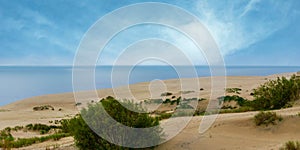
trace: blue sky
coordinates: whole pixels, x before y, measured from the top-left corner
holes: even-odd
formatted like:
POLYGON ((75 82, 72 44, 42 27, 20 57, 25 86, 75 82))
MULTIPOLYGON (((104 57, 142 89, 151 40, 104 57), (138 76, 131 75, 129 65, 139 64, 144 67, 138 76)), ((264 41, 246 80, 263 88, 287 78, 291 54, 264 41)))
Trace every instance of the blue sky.
MULTIPOLYGON (((267 65, 300 66, 300 29, 300 1, 298 0, 226 0, 222 1, 216 0, 188 0, 184 1, 176 0, 171 2, 167 1, 154 1, 172 4, 183 8, 197 16, 210 32, 216 41, 225 60, 226 65, 248 65, 263 66, 267 65)), ((82 1, 60 0, 0 0, 0 52, 0 65, 71 65, 75 56, 77 47, 86 31, 99 19, 104 15, 120 7, 145 1, 96 0, 82 1)), ((129 29, 121 33, 108 44, 103 54, 99 59, 99 64, 106 65, 110 65, 116 58, 122 49, 136 41, 146 38, 163 38, 182 48, 196 65, 206 65, 205 60, 201 54, 195 54, 195 48, 191 42, 181 34, 169 29, 162 27, 147 25, 142 25, 135 28, 129 29)), ((197 30, 197 27, 189 26, 191 30, 197 30)), ((174 58, 179 59, 175 55, 174 58)))

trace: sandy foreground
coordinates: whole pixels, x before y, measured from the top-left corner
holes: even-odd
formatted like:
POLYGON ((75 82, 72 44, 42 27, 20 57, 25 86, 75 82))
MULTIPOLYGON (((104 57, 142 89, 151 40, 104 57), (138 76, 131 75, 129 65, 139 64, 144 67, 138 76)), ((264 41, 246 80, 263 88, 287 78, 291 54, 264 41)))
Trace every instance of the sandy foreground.
MULTIPOLYGON (((252 118, 257 112, 236 113, 226 114, 220 114, 209 130, 202 134, 199 133, 199 126, 203 117, 199 116, 193 118, 185 128, 177 135, 169 141, 160 145, 157 149, 189 149, 193 150, 200 149, 210 149, 227 150, 236 149, 277 149, 290 140, 300 140, 300 119, 297 115, 300 111, 300 105, 296 103, 296 107, 276 111, 285 118, 279 125, 264 127, 256 127, 253 122, 252 118)), ((126 87, 117 88, 113 91, 112 89, 103 89, 97 91, 99 98, 97 98, 90 92, 81 92, 79 97, 75 101, 73 93, 68 93, 48 95, 39 96, 30 98, 15 102, 5 106, 0 107, 0 130, 8 127, 23 126, 32 123, 37 123, 52 124, 48 121, 60 120, 64 118, 70 118, 79 112, 80 107, 84 107, 88 103, 92 103, 97 101, 101 98, 108 96, 113 96, 119 98, 123 98, 139 100, 143 100, 153 98, 159 98, 161 93, 164 91, 172 92, 174 96, 181 96, 182 93, 180 81, 176 79, 171 80, 152 82, 147 82, 135 84, 128 86, 131 92, 126 92, 126 87), (34 106, 51 105, 55 110, 33 111, 34 106), (77 108, 76 103, 81 105, 77 108)), ((284 76, 289 77, 293 73, 267 76, 237 76, 227 77, 226 88, 242 88, 240 96, 251 99, 250 94, 252 90, 268 80, 276 78, 278 76, 284 76)), ((47 148, 70 149, 75 149, 73 139, 74 138, 68 137, 57 141, 49 141, 42 143, 32 145, 20 149, 43 149, 47 148)), ((203 90, 192 93, 189 96, 196 96, 207 99, 211 99, 211 86, 212 80, 208 77, 203 77, 198 80, 200 86, 203 90)), ((185 83, 194 82, 194 79, 184 79, 185 83)), ((24 137, 34 136, 29 134, 17 135, 24 137)), ((175 128, 168 125, 168 129, 175 128)), ((208 100, 202 104, 208 103, 208 100)), ((161 122, 163 125, 166 121, 161 122)), ((184 88, 189 90, 189 87, 184 88)))

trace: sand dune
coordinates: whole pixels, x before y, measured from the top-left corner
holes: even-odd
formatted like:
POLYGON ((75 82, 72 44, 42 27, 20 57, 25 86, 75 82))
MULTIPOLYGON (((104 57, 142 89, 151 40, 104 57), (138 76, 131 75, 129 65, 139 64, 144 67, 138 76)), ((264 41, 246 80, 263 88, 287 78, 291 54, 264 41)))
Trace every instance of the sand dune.
MULTIPOLYGON (((211 128, 203 134, 197 133, 202 117, 194 117, 185 129, 173 139, 159 146, 157 149, 277 149, 284 143, 289 140, 300 140, 300 117, 294 116, 300 112, 299 105, 292 108, 277 111, 284 117, 284 121, 275 126, 267 127, 255 127, 252 118, 258 112, 252 112, 229 114, 221 114, 211 128)), ((91 103, 107 96, 114 96, 118 98, 132 98, 125 93, 119 93, 116 95, 112 89, 97 90, 99 98, 89 97, 90 92, 82 92, 84 98, 76 101, 72 93, 67 93, 39 96, 18 101, 5 106, 0 107, 0 130, 6 127, 13 127, 19 125, 25 125, 31 123, 39 123, 52 124, 48 121, 60 120, 64 118, 70 118, 79 112, 76 103, 83 103, 79 107, 84 107, 87 103, 91 103), (54 107, 54 110, 33 111, 33 107, 39 106, 50 105, 54 107)), ((276 75, 263 77, 261 76, 241 76, 227 77, 227 83, 226 87, 231 88, 236 87, 242 89, 240 96, 251 99, 250 93, 255 88, 269 79, 273 79, 283 75, 289 77, 291 73, 276 75)), ((129 86, 131 94, 138 100, 141 100, 159 97, 162 92, 160 87, 153 87, 157 90, 148 91, 150 83, 145 82, 129 86)), ((200 97, 208 99, 210 98, 211 79, 207 77, 199 78, 199 84, 203 91, 196 91, 193 93, 200 97)), ((165 85, 164 89, 171 92, 176 96, 180 96, 180 81, 176 79, 163 81, 165 85)), ((47 142, 33 145, 23 149, 33 149, 45 147, 47 145, 56 143, 47 142)), ((69 146, 73 139, 65 138, 56 144, 69 146)), ((194 81, 191 79, 186 79, 187 82, 194 81)), ((119 87, 119 91, 127 87, 119 87)))

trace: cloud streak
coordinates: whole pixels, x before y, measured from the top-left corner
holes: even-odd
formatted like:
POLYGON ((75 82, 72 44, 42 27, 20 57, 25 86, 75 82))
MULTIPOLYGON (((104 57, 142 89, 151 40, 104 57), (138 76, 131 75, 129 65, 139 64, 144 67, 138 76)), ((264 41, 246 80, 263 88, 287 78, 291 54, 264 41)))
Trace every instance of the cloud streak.
POLYGON ((286 17, 289 12, 290 4, 286 5, 284 1, 275 1, 277 2, 270 1, 262 3, 258 0, 253 0, 246 4, 244 3, 233 3, 230 1, 223 3, 223 7, 215 7, 219 1, 200 1, 197 6, 197 10, 199 18, 205 24, 217 41, 224 56, 231 54, 237 51, 245 49, 256 43, 261 41, 265 39, 277 31, 285 27, 288 23, 287 17, 286 17), (235 8, 243 8, 242 10, 235 8))
MULTIPOLYGON (((62 64, 71 65, 72 61, 81 38, 91 25, 98 19, 105 14, 116 8, 143 1, 138 0, 129 2, 120 2, 116 5, 110 1, 90 1, 89 3, 79 2, 72 3, 72 6, 66 3, 59 4, 55 1, 44 4, 40 1, 22 2, 11 0, 13 1, 0 1, 0 17, 1 21, 0 36, 0 65, 11 64, 20 65, 58 65, 62 64)), ((206 26, 218 44, 222 54, 226 57, 237 53, 246 52, 254 45, 261 43, 266 47, 271 46, 273 42, 264 42, 279 32, 287 32, 290 27, 300 24, 296 19, 300 17, 299 9, 299 1, 295 0, 288 1, 254 0, 247 1, 235 0, 230 0, 218 1, 220 0, 182 1, 177 0, 173 1, 164 1, 164 2, 176 5, 185 9, 198 17, 201 22, 206 26)), ((121 34, 107 46, 101 63, 108 65, 114 61, 120 51, 137 40, 141 40, 147 38, 160 38, 170 42, 182 50, 196 64, 206 64, 205 59, 201 53, 189 39, 180 33, 170 29, 144 26, 140 28, 130 29, 121 34)), ((176 19, 170 19, 182 24, 190 31, 196 31, 197 27, 191 22, 183 22, 180 13, 176 19)), ((298 43, 291 43, 292 46, 299 47, 298 43)), ((156 14, 164 19, 164 14, 156 14)), ((125 15, 122 20, 126 22, 127 20, 125 15)), ((115 27, 115 23, 107 26, 115 27)), ((288 42, 287 37, 282 37, 288 42)), ((298 36, 293 35, 296 40, 298 36)))

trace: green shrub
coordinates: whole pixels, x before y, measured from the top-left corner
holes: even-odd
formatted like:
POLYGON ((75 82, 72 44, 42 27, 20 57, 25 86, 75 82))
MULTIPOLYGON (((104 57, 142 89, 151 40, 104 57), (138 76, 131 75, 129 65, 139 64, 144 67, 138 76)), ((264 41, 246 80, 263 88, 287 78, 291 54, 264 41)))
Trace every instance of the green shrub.
POLYGON ((201 101, 207 100, 205 98, 201 98, 197 100, 200 102, 201 101))
POLYGON ((135 145, 141 144, 150 140, 154 142, 154 143, 158 143, 162 138, 163 133, 160 127, 154 127, 160 124, 158 118, 154 118, 145 113, 139 113, 131 111, 130 110, 143 110, 139 106, 128 101, 124 102, 119 102, 112 97, 110 98, 102 99, 100 102, 92 105, 89 105, 87 109, 83 109, 80 115, 69 120, 64 120, 61 122, 62 126, 62 131, 66 132, 70 132, 74 138, 76 144, 79 149, 130 149, 112 144, 96 134, 93 130, 100 132, 108 131, 112 133, 118 132, 111 128, 112 123, 102 115, 105 111, 116 121, 120 123, 129 127, 140 128, 152 127, 156 128, 153 130, 149 130, 149 137, 145 139, 139 135, 135 135, 136 137, 134 141, 129 139, 132 139, 132 135, 128 135, 126 131, 115 133, 117 134, 106 135, 111 139, 121 140, 126 143, 131 142, 135 145), (87 125, 85 121, 86 121, 92 124, 91 128, 87 125), (123 107, 124 104, 127 107, 123 107), (129 111, 127 108, 131 108, 129 111))
POLYGON ((1 131, 0 136, 0 148, 8 149, 13 148, 18 148, 31 145, 37 143, 42 142, 53 139, 54 140, 58 140, 64 137, 66 137, 70 135, 67 133, 58 133, 51 135, 41 137, 23 138, 18 138, 16 141, 14 138, 9 132, 5 131, 1 131))
POLYGON ((248 105, 249 101, 248 101, 245 99, 239 96, 235 95, 231 96, 220 97, 218 98, 221 105, 222 100, 224 102, 236 101, 239 106, 243 106, 248 105))
POLYGON ((25 138, 19 138, 18 140, 11 142, 12 147, 14 148, 18 148, 31 145, 37 143, 44 142, 52 139, 53 140, 57 141, 58 140, 64 137, 71 136, 67 133, 57 133, 55 134, 54 134, 46 136, 39 137, 25 138))
POLYGON ((169 99, 167 99, 162 103, 167 104, 165 103, 170 103, 172 101, 169 99))
POLYGON ((300 144, 297 140, 296 142, 292 141, 289 141, 285 143, 284 147, 280 148, 280 150, 300 150, 300 144))
POLYGON ((296 100, 298 100, 300 96, 300 79, 293 75, 290 79, 284 78, 286 77, 278 78, 275 80, 271 80, 262 85, 258 88, 254 90, 254 97, 255 99, 252 106, 257 110, 261 110, 278 109, 286 107, 296 100))
POLYGON ((253 111, 253 108, 248 106, 244 106, 239 108, 233 109, 226 109, 220 110, 219 114, 220 113, 237 113, 244 112, 253 111))
POLYGON ((194 112, 193 116, 201 116, 205 114, 205 110, 202 110, 198 109, 194 112))
POLYGON ((50 105, 44 105, 42 106, 37 106, 33 107, 33 110, 36 111, 49 110, 54 110, 54 107, 50 105))
POLYGON ((0 131, 0 148, 8 149, 12 148, 12 143, 14 140, 13 136, 11 135, 10 131, 4 130, 2 131, 0 131))
POLYGON ((171 117, 173 115, 170 113, 161 113, 158 118, 160 120, 167 119, 171 117))
POLYGON ((170 92, 165 92, 160 95, 162 96, 169 96, 173 94, 170 92))
POLYGON ((269 126, 267 125, 271 124, 275 125, 276 123, 276 121, 282 121, 282 117, 278 116, 277 115, 275 112, 265 112, 261 111, 261 112, 254 116, 254 119, 255 123, 257 126, 264 125, 269 126))
POLYGON ((79 106, 83 104, 80 102, 79 102, 75 104, 75 106, 79 106))
POLYGON ((172 105, 173 105, 178 101, 174 100, 173 100, 169 103, 172 105))
POLYGON ((239 94, 241 93, 239 92, 243 90, 239 88, 226 88, 226 92, 229 93, 234 93, 239 94))
POLYGON ((178 106, 181 100, 181 97, 179 97, 176 99, 176 103, 178 106))

